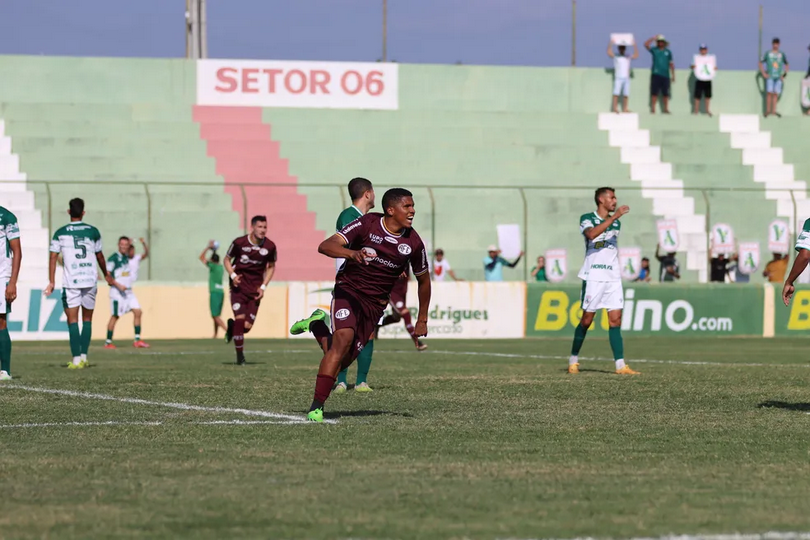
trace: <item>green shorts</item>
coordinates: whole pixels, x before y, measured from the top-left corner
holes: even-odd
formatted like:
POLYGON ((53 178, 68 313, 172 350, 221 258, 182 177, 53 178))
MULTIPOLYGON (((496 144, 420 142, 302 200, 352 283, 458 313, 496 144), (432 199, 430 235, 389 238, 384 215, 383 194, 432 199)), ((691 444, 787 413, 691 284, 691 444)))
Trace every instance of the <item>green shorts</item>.
POLYGON ((225 292, 221 291, 210 292, 209 306, 212 317, 219 317, 222 311, 224 300, 224 293, 225 292))

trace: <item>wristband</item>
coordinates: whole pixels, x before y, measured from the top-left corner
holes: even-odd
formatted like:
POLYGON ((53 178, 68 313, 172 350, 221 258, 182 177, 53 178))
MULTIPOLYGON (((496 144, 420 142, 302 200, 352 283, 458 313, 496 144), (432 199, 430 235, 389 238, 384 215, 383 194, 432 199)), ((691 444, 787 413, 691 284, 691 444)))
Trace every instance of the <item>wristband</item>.
POLYGON ((267 285, 263 284, 260 287, 260 288, 262 291, 266 290, 266 286, 267 285))
POLYGON ((236 278, 237 276, 236 272, 232 272, 230 275, 230 277, 232 280, 236 278))

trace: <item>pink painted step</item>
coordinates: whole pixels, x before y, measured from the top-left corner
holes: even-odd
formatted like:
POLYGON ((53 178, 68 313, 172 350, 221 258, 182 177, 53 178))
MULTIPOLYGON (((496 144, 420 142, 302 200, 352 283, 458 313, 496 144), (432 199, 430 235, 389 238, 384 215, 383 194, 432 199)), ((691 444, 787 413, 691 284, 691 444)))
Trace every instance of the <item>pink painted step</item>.
POLYGON ((307 198, 296 190, 297 178, 290 175, 288 161, 280 157, 280 143, 270 139, 270 126, 262 121, 261 108, 241 107, 217 107, 193 106, 193 119, 200 124, 200 137, 207 142, 207 154, 215 159, 217 172, 225 178, 225 191, 232 196, 233 206, 243 220, 257 214, 267 215, 269 236, 278 245, 279 257, 276 274, 278 280, 314 281, 334 278, 334 263, 317 253, 317 246, 326 236, 326 232, 316 229, 316 214, 307 210, 307 198), (247 201, 246 210, 240 184, 245 184, 244 191, 247 201), (271 186, 253 185, 263 183, 288 185, 271 186))

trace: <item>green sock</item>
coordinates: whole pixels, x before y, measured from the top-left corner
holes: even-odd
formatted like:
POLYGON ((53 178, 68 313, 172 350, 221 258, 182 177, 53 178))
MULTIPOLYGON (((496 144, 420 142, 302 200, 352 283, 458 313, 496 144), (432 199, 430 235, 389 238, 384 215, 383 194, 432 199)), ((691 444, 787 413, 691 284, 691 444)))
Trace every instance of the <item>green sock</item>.
POLYGON ((68 325, 69 335, 69 339, 71 354, 73 358, 79 357, 81 354, 81 341, 79 327, 78 323, 71 323, 68 325))
POLYGON ((88 352, 91 339, 92 335, 92 322, 88 321, 82 323, 81 338, 81 353, 86 355, 88 352))
POLYGON ((135 341, 140 341, 141 327, 136 325, 135 327, 134 325, 135 338, 134 336, 135 341))
POLYGON ((356 381, 356 385, 367 382, 367 377, 372 361, 374 345, 374 341, 370 340, 359 354, 357 360, 358 368, 356 381))
POLYGON ((348 368, 345 368, 339 372, 337 379, 337 382, 340 383, 347 384, 347 376, 348 368))
POLYGON ((0 330, 0 370, 4 371, 10 374, 11 353, 12 345, 8 329, 0 330))
POLYGON ((106 342, 109 343, 113 342, 112 341, 113 335, 113 330, 109 330, 108 328, 107 333, 106 342))
POLYGON ((578 356, 579 353, 585 339, 587 332, 587 328, 582 326, 581 324, 576 325, 575 333, 572 347, 571 356, 578 356))
POLYGON ((614 355, 614 360, 624 359, 623 341, 621 333, 621 327, 609 327, 609 342, 614 355))

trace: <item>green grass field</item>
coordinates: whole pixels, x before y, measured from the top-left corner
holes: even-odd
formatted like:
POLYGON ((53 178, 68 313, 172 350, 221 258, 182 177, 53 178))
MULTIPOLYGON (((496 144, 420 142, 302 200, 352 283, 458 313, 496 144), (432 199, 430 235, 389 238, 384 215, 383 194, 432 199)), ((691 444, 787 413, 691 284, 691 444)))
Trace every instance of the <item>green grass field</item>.
MULTIPOLYGON (((644 372, 639 377, 616 377, 608 360, 582 361, 583 374, 571 377, 565 371, 568 340, 476 341, 432 341, 430 350, 419 355, 404 341, 378 341, 370 379, 374 394, 333 396, 326 405, 330 426, 300 423, 311 401, 319 354, 313 342, 247 341, 250 365, 234 367, 232 348, 217 341, 156 342, 150 351, 93 349, 89 370, 65 370, 67 344, 15 343, 12 371, 16 378, 0 387, 0 538, 124 537, 129 538, 513 538, 630 537, 681 534, 810 530, 810 367, 807 340, 628 338, 629 365, 644 372), (37 392, 31 388, 92 393, 97 396, 37 392)), ((590 339, 582 354, 608 356, 607 340, 590 339)))

